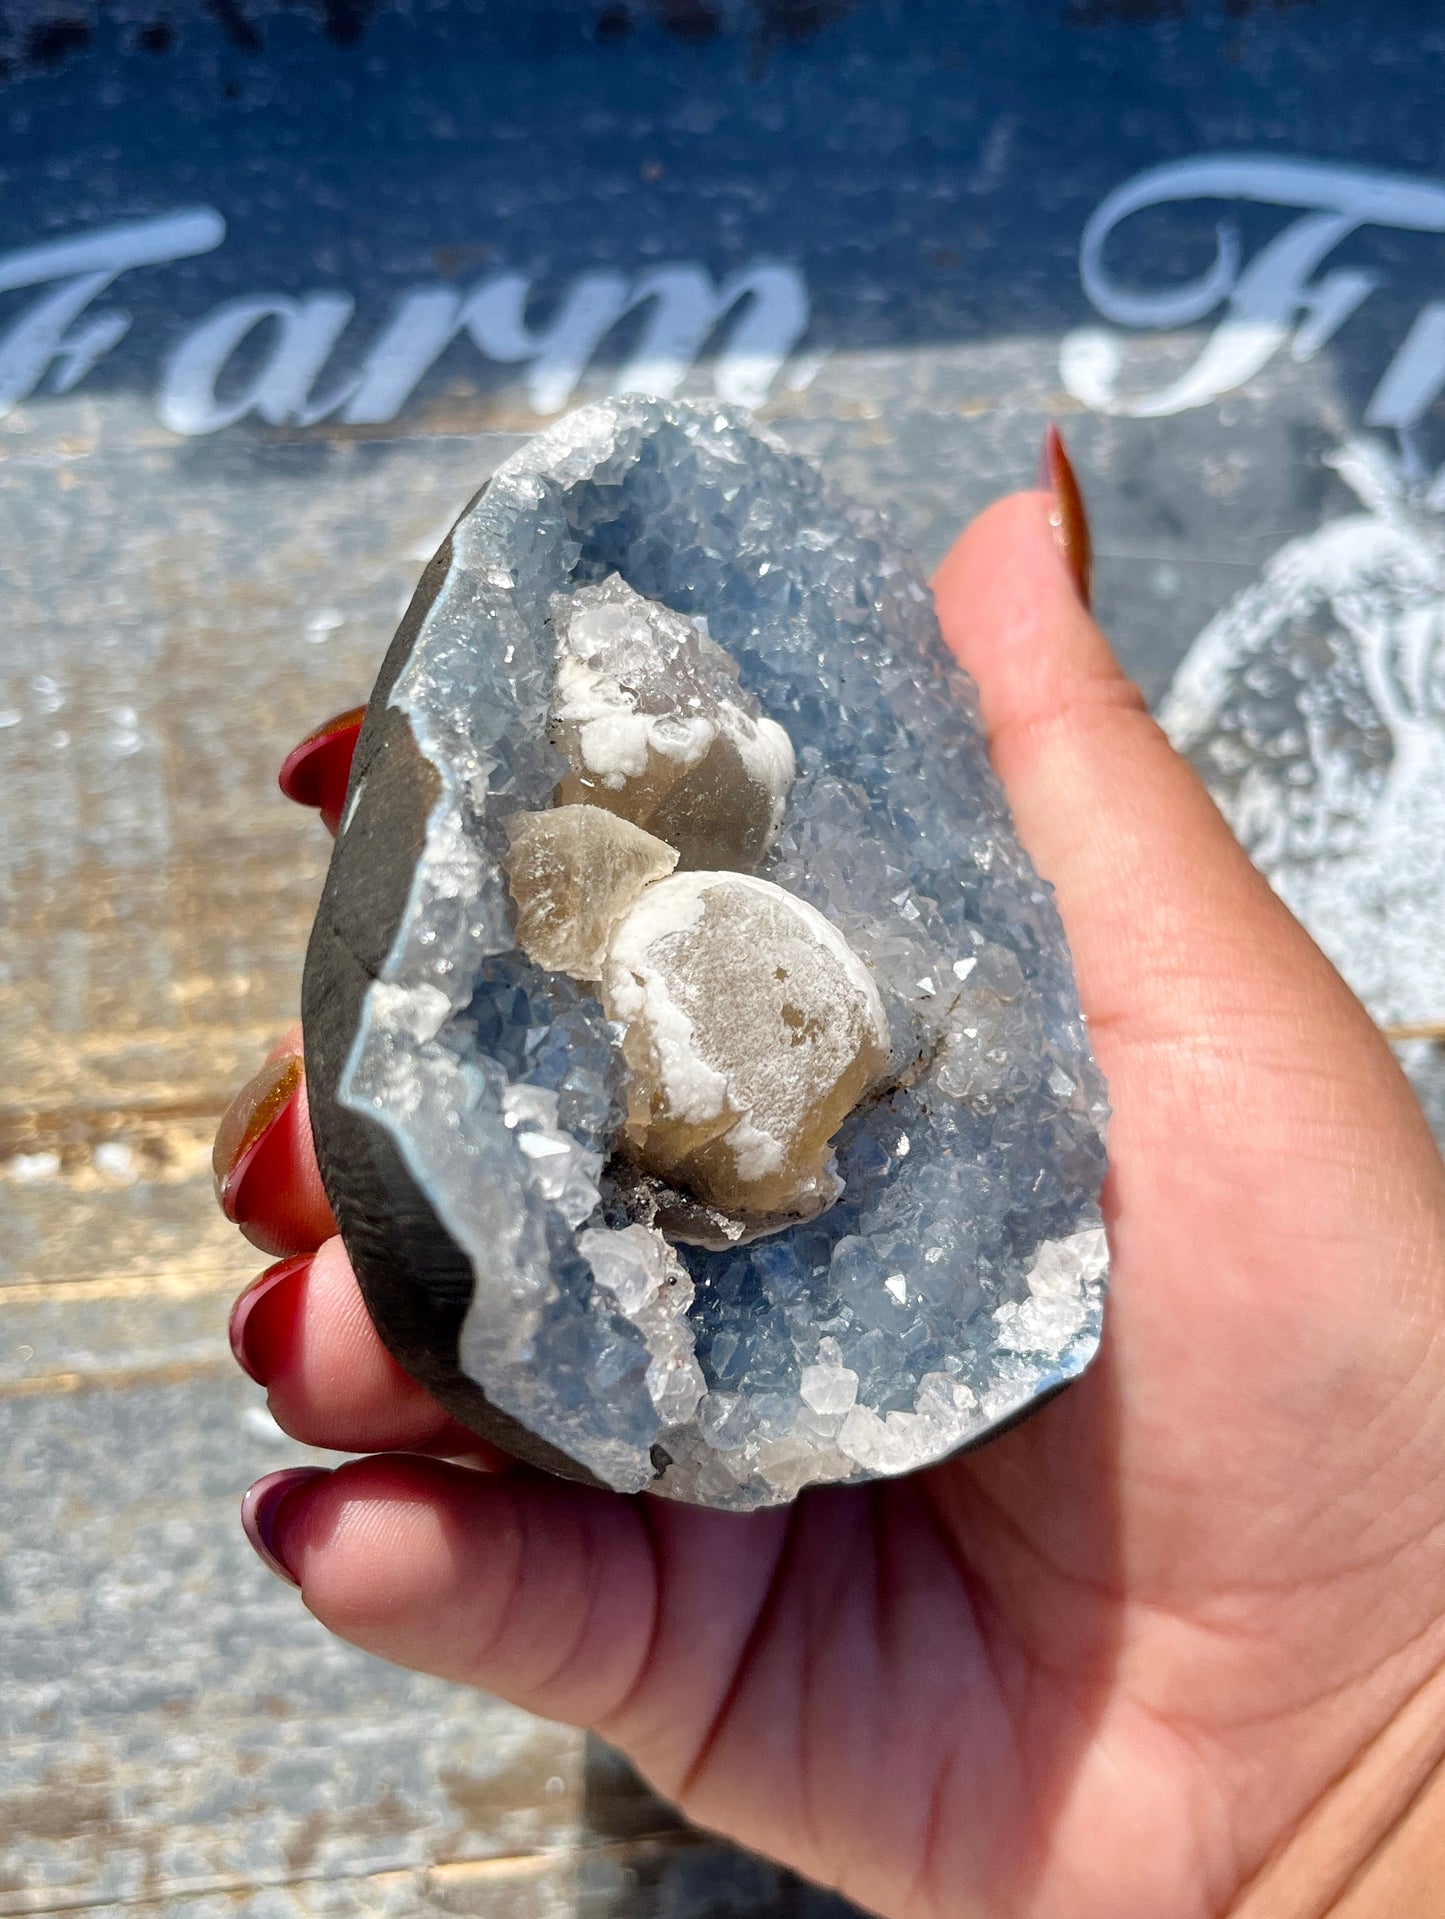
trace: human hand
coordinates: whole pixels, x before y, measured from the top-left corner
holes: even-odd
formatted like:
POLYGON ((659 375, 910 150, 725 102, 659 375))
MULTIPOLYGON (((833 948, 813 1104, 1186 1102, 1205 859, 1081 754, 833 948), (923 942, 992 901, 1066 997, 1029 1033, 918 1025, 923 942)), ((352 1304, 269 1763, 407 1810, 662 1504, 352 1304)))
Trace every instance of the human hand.
POLYGON ((1445 1168, 1387 1048, 1331 967, 1262 882, 1120 672, 1055 547, 1046 492, 998 502, 956 544, 935 583, 946 640, 978 683, 991 746, 1025 844, 1056 889, 1114 1113, 1106 1200, 1114 1273, 1102 1355, 1091 1373, 1027 1423, 978 1451, 906 1479, 807 1492, 790 1508, 739 1517, 585 1489, 499 1463, 398 1369, 373 1333, 322 1194, 306 1122, 297 1035, 273 1055, 268 1131, 231 1122, 223 1173, 245 1134, 250 1154, 229 1206, 259 1246, 292 1255, 239 1301, 232 1335, 282 1427, 309 1444, 374 1454, 325 1474, 274 1476, 248 1495, 248 1528, 326 1626, 373 1652, 600 1731, 690 1815, 897 1919, 1195 1919, 1250 1908, 1246 1888, 1310 1826, 1322 1797, 1445 1670, 1445 1168))

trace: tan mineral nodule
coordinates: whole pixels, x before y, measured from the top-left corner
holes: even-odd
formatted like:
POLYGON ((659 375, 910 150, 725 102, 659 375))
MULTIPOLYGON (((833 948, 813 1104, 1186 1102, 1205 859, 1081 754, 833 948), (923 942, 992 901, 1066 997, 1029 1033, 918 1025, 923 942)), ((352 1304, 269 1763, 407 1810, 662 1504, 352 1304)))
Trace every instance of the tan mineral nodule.
POLYGON ((756 1230, 811 1216, 831 1203, 839 1188, 828 1166, 830 1141, 841 1123, 888 1065, 888 1024, 871 974, 833 925, 812 907, 769 882, 737 873, 680 873, 647 887, 612 934, 601 982, 607 1014, 625 1025, 623 1051, 630 1073, 626 1147, 637 1166, 756 1230))
POLYGON ((622 1152, 659 1189, 657 1217, 679 1236, 726 1244, 817 1214, 840 1190, 829 1164, 832 1136, 889 1062, 888 1024, 871 974, 831 923, 807 903, 750 873, 778 830, 796 769, 790 739, 739 685, 737 665, 697 621, 642 597, 616 575, 552 600, 557 646, 550 733, 569 761, 550 811, 518 814, 506 823, 510 844, 504 865, 517 911, 517 941, 537 964, 600 985, 605 1012, 622 1026, 628 1085, 622 1152))
POLYGON ((705 625, 638 594, 617 575, 553 600, 557 637, 556 675, 552 705, 552 735, 570 763, 554 794, 558 805, 586 803, 624 817, 676 848, 682 870, 754 868, 777 833, 796 770, 790 738, 739 685, 736 662, 707 635, 705 625))
POLYGON ((620 920, 648 885, 671 874, 679 857, 671 847, 627 821, 593 806, 576 804, 541 812, 519 813, 505 822, 510 848, 502 862, 517 909, 517 941, 536 965, 586 981, 600 980, 607 941, 620 920))

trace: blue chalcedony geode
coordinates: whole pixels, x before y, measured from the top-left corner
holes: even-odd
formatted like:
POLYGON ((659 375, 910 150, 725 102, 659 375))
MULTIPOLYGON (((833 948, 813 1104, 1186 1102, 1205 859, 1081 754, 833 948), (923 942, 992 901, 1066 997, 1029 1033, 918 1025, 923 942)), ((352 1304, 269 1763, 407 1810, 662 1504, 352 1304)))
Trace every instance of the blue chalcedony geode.
POLYGON ((1099 1209, 1107 1102, 1081 1019, 1067 946, 1052 897, 1020 846, 985 750, 973 687, 944 652, 928 588, 875 513, 840 499, 814 470, 725 408, 625 398, 573 413, 511 457, 456 525, 400 635, 367 721, 312 958, 356 944, 368 885, 389 893, 384 946, 354 968, 355 992, 308 984, 308 1063, 323 1172, 372 1311, 394 1351, 472 1425, 536 1442, 534 1457, 615 1487, 739 1510, 789 1500, 806 1485, 905 1472, 983 1438, 1083 1370, 1097 1348, 1107 1257, 1099 1209), (735 1243, 687 1244, 651 1222, 618 1148, 626 1098, 624 1057, 595 986, 540 967, 520 949, 506 875, 508 818, 552 806, 563 768, 552 711, 559 597, 613 579, 691 619, 735 661, 743 693, 790 737, 797 765, 779 830, 755 871, 824 914, 872 974, 888 1020, 889 1066, 835 1134, 836 1198, 813 1217, 735 1243), (380 877, 396 866, 388 766, 402 753, 422 776, 403 882, 380 877), (414 1221, 443 1236, 451 1279, 397 1275, 414 1221), (367 1156, 380 1168, 369 1188, 346 1169, 367 1156))

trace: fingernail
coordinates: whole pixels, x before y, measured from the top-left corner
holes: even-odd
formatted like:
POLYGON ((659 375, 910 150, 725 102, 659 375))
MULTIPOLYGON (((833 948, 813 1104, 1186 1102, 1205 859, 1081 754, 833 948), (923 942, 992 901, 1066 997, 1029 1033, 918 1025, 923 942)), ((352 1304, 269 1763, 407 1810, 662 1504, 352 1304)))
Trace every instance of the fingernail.
POLYGON ((1092 551, 1086 512, 1075 474, 1056 424, 1050 422, 1046 429, 1039 462, 1038 485, 1053 495, 1050 519, 1058 551, 1068 570, 1082 604, 1087 610, 1091 604, 1092 551))
POLYGON ((300 1053, 287 1053, 267 1062, 237 1095, 221 1120, 213 1150, 213 1171, 217 1199, 228 1220, 243 1225, 247 1217, 243 1192, 258 1156, 302 1086, 303 1064, 300 1053))
POLYGON ((284 759, 277 779, 281 790, 292 801, 319 809, 324 823, 333 835, 338 831, 344 806, 354 750, 366 709, 358 706, 330 718, 299 742, 284 759))
POLYGON ((300 1582, 286 1561, 276 1536, 283 1509, 292 1494, 311 1481, 328 1476, 326 1469, 314 1467, 280 1469, 264 1476, 253 1484, 244 1495, 241 1505, 241 1520, 245 1535, 261 1560, 277 1575, 299 1589, 300 1582))
POLYGON ((294 1323, 301 1278, 310 1268, 313 1255, 305 1254, 277 1262, 259 1275, 238 1297, 232 1309, 229 1324, 230 1347, 237 1362, 256 1384, 268 1386, 281 1350, 287 1343, 294 1323))

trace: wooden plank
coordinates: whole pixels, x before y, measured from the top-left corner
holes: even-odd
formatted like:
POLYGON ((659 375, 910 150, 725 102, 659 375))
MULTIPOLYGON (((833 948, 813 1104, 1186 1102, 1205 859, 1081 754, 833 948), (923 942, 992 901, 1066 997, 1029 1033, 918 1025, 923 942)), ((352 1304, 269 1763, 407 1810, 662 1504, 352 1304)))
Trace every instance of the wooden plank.
POLYGON ((0 1590, 7 1683, 0 1705, 0 1916, 87 1910, 295 1914, 483 1911, 500 1919, 672 1910, 703 1855, 724 1911, 792 1910, 797 1895, 787 1875, 685 1833, 630 1775, 570 1731, 365 1658, 332 1641, 252 1558, 235 1522, 238 1494, 255 1474, 309 1455, 285 1440, 229 1359, 223 1330, 230 1297, 264 1261, 222 1221, 211 1195, 209 1148, 215 1117, 294 1009, 301 953, 328 846, 318 824, 280 799, 273 776, 286 747, 317 718, 363 694, 419 566, 499 450, 425 435, 386 447, 322 449, 332 479, 318 490, 313 461, 239 479, 229 464, 194 480, 178 522, 165 495, 133 486, 142 430, 62 401, 30 424, 26 468, 0 464, 0 492, 21 518, 17 640, 0 663, 0 704, 27 716, 11 733, 0 885, 26 908, 0 930, 0 1038, 8 1063, 0 1136, 0 1590), (86 515, 55 517, 47 492, 81 464, 86 515), (60 539, 82 589, 57 601, 43 590, 60 539), (111 608, 98 639, 90 597, 111 608))
MULTIPOLYGON (((574 1849, 351 1874, 303 1875, 266 1881, 219 1880, 125 1901, 106 1901, 103 1911, 136 1919, 299 1919, 414 1919, 414 1915, 437 1915, 437 1919, 679 1919, 733 1919, 845 1919, 854 1911, 844 1902, 735 1849, 686 1832, 661 1841, 582 1845, 574 1849)), ((17 1914, 96 1911, 97 1907, 17 1907, 17 1914)))
MULTIPOLYGON (((522 272, 538 339, 590 272, 638 280, 669 261, 707 280, 766 257, 795 267, 814 317, 762 416, 855 496, 883 507, 927 562, 990 497, 1029 480, 1044 418, 1063 417, 1092 507, 1100 614, 1151 699, 1162 694, 1192 638, 1292 537, 1359 508, 1319 457, 1349 434, 1431 288, 1429 254, 1384 227, 1349 242, 1382 283, 1322 352, 1277 354, 1244 388, 1161 420, 1090 415, 1063 385, 1061 339, 1096 319, 1077 266, 1085 223, 1134 168, 1218 147, 1224 93, 1232 147, 1274 152, 1288 21, 1173 21, 1018 34, 985 7, 805 8, 817 40, 677 47, 650 18, 624 50, 591 37, 602 10, 475 8, 351 8, 368 45, 335 50, 315 21, 262 0, 176 25, 163 60, 140 49, 153 13, 133 0, 95 12, 90 51, 13 83, 15 137, 2 156, 7 249, 195 201, 226 221, 226 244, 203 258, 125 274, 77 323, 130 321, 69 393, 44 383, 0 424, 0 753, 0 1666, 0 1915, 100 1911, 205 1918, 484 1913, 492 1919, 697 1919, 842 1910, 766 1865, 688 1832, 603 1749, 499 1705, 382 1666, 333 1643, 253 1560, 235 1525, 238 1493, 254 1474, 299 1458, 225 1352, 228 1299, 263 1262, 217 1215, 207 1165, 213 1121, 296 1007, 299 967, 328 843, 274 788, 281 755, 315 721, 364 697, 402 605, 449 521, 500 457, 536 428, 524 365, 460 343, 382 426, 244 420, 191 440, 163 428, 156 409, 167 357, 223 300, 345 292, 357 315, 313 387, 333 396, 406 292, 522 272), (1199 82, 1161 147, 1148 128, 1183 56, 1199 82), (1081 88, 1107 111, 1059 115, 1081 88)), ((1428 174, 1430 114, 1396 112, 1358 153, 1340 134, 1338 80, 1322 67, 1300 78, 1291 110, 1301 156, 1428 174)), ((1184 284, 1231 208, 1201 204, 1146 213, 1157 258, 1119 251, 1112 270, 1143 291, 1184 284)), ((1157 392, 1195 363, 1205 335, 1117 325, 1125 393, 1157 392)), ((1361 31, 1417 106, 1439 91, 1409 8, 1397 4, 1361 31)), ((1304 209, 1253 207, 1241 228, 1246 259, 1304 209)), ((642 326, 594 362, 571 398, 603 392, 642 326)), ((1423 417, 1406 434, 1407 465, 1439 457, 1423 417)), ((5 336, 33 290, 4 294, 5 336)), ((16 28, 6 55, 49 59, 16 28)), ((706 359, 683 390, 715 390, 706 359)))
POLYGON ((295 1006, 299 962, 327 851, 324 833, 276 792, 275 771, 288 745, 320 717, 364 694, 411 581, 460 500, 486 475, 495 449, 453 446, 439 458, 415 460, 401 489, 386 460, 334 457, 367 470, 318 488, 310 470, 239 488, 226 469, 177 487, 174 449, 156 457, 164 484, 135 485, 141 425, 80 400, 34 421, 23 466, 12 457, 0 476, 14 530, 6 558, 13 628, 0 669, 0 705, 22 717, 7 735, 7 829, 0 851, 0 883, 26 910, 9 921, 0 986, 0 1038, 8 1058, 0 1154, 59 1152, 69 1160, 100 1144, 128 1144, 141 1155, 173 1124, 214 1116, 295 1006), (74 500, 53 495, 58 478, 85 476, 74 500), (57 597, 44 580, 61 563, 71 588, 57 597))
POLYGON ((167 1380, 92 1372, 92 1389, 0 1399, 0 1596, 8 1618, 0 1716, 0 1914, 128 1902, 214 1888, 419 1869, 438 1862, 567 1847, 581 1816, 582 1738, 499 1703, 386 1666, 333 1641, 252 1555, 236 1524, 236 1500, 251 1476, 302 1455, 262 1416, 255 1388, 202 1354, 167 1380))
MULTIPOLYGON (((229 1276, 201 1272, 193 1283, 183 1278, 159 1287, 153 1280, 128 1277, 0 1288, 0 1402, 22 1398, 71 1396, 78 1392, 139 1390, 143 1381, 158 1384, 204 1374, 229 1376, 234 1369, 226 1338, 226 1323, 233 1290, 229 1276)), ((265 1411, 257 1392, 250 1413, 265 1411)))
POLYGON ((213 1199, 210 1152, 220 1101, 219 1088, 212 1110, 162 1117, 110 1109, 97 1124, 94 1109, 31 1112, 16 1148, 0 1166, 0 1300, 15 1286, 69 1286, 92 1281, 175 1287, 237 1288, 264 1261, 223 1219, 213 1199))
POLYGON ((324 1457, 290 1443, 223 1350, 224 1293, 167 1293, 102 1282, 0 1291, 0 1610, 6 1618, 0 1721, 0 1919, 69 1912, 320 1914, 487 1913, 488 1919, 814 1912, 813 1895, 790 1875, 690 1830, 601 1744, 485 1697, 398 1670, 334 1642, 249 1552, 235 1520, 240 1490, 275 1465, 324 1457))

